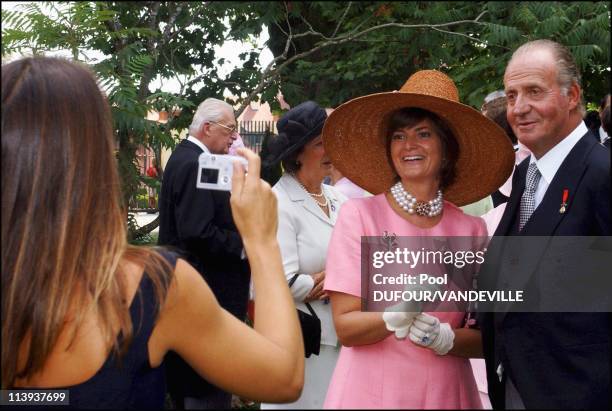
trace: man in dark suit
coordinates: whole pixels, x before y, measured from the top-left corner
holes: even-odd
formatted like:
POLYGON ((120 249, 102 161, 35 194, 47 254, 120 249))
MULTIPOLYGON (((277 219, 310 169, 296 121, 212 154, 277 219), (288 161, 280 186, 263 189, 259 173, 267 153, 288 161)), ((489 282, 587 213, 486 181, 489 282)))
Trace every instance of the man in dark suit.
MULTIPOLYGON (((508 101, 507 118, 519 140, 533 153, 519 165, 514 173, 511 196, 492 242, 499 236, 609 236, 612 232, 610 194, 610 157, 605 148, 598 144, 582 120, 584 111, 581 101, 580 77, 572 56, 564 46, 548 40, 537 40, 525 44, 515 51, 505 71, 504 84, 508 101)), ((479 316, 487 369, 489 395, 494 409, 548 408, 587 409, 609 409, 611 405, 611 313, 513 312, 485 312, 479 316)), ((505 280, 528 287, 541 281, 544 269, 533 263, 530 269, 512 270, 506 266, 488 267, 484 265, 480 273, 512 272, 505 280)))
MULTIPOLYGON (((159 245, 171 246, 179 251, 185 259, 203 275, 222 307, 241 320, 245 318, 247 306, 250 280, 250 270, 244 254, 242 242, 232 218, 229 201, 231 193, 224 191, 197 189, 198 159, 201 153, 226 154, 236 137, 236 122, 232 107, 223 101, 210 98, 200 104, 190 125, 188 138, 181 141, 172 154, 165 168, 159 201, 160 215, 159 245)), ((222 391, 206 382, 179 357, 173 354, 167 360, 169 390, 178 408, 190 409, 213 408, 231 408, 231 394, 222 391)))

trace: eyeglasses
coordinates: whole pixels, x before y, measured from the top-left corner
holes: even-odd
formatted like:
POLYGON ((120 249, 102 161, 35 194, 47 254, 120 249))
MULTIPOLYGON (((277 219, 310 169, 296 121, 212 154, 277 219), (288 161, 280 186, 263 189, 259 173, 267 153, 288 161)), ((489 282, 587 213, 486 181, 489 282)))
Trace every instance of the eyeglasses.
POLYGON ((213 121, 209 121, 209 122, 220 126, 230 131, 231 134, 237 133, 237 129, 236 126, 234 126, 230 127, 220 123, 213 121))

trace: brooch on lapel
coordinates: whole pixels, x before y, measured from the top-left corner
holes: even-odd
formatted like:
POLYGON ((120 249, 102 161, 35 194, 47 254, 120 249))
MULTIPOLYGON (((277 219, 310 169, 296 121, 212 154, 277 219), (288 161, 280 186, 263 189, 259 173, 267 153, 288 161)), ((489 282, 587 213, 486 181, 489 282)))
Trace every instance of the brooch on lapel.
POLYGON ((332 200, 330 200, 330 208, 332 212, 335 212, 336 208, 335 209, 334 201, 332 200))
POLYGON ((390 234, 385 230, 383 233, 383 242, 386 246, 388 251, 389 251, 393 248, 394 249, 398 247, 397 240, 396 242, 397 236, 395 233, 390 234))
POLYGON ((569 194, 569 190, 564 188, 563 193, 561 206, 559 212, 560 214, 564 214, 566 212, 567 202, 569 194))

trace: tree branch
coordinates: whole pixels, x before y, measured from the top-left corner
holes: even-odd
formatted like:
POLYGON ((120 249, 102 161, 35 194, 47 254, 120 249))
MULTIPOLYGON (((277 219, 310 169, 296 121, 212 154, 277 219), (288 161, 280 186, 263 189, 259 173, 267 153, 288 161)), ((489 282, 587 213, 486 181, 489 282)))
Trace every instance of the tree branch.
MULTIPOLYGON (((479 21, 488 11, 484 11, 472 20, 463 20, 444 23, 432 24, 406 24, 393 22, 377 25, 363 30, 359 32, 354 31, 334 37, 319 43, 311 49, 294 55, 287 59, 287 51, 292 38, 301 34, 293 36, 290 34, 287 40, 283 54, 275 58, 267 65, 262 74, 258 86, 249 94, 236 111, 238 117, 254 97, 260 93, 279 75, 280 71, 296 60, 306 57, 324 48, 334 45, 339 45, 359 38, 371 32, 382 29, 391 27, 406 28, 427 28, 442 31, 440 27, 449 27, 464 24, 484 24, 479 21), (282 60, 284 60, 279 66, 273 67, 282 60)), ((448 31, 443 31, 449 34, 461 35, 473 41, 482 43, 481 40, 459 33, 448 31)), ((320 33, 315 32, 311 29, 308 33, 317 34, 326 37, 320 33)))
POLYGON ((277 27, 285 36, 289 37, 289 35, 282 27, 278 22, 273 23, 277 26, 277 27))
POLYGON ((304 32, 293 35, 294 40, 295 39, 303 37, 310 35, 314 35, 319 36, 326 40, 329 40, 330 38, 319 32, 318 32, 310 30, 305 32, 304 32))
POLYGON ((374 14, 370 14, 361 22, 355 26, 355 27, 352 31, 353 33, 357 33, 362 26, 369 21, 370 21, 374 14))
MULTIPOLYGON (((187 20, 180 26, 184 28, 185 29, 187 29, 193 22, 196 16, 195 14, 191 14, 187 20)), ((181 30, 179 29, 180 30, 175 30, 166 37, 164 45, 168 44, 170 40, 174 38, 181 30)), ((181 4, 177 10, 177 12, 173 17, 171 20, 173 25, 183 8, 183 4, 181 4)), ((202 5, 206 5, 209 3, 207 2, 203 2, 202 5)))
POLYGON ((258 85, 247 97, 241 104, 236 111, 235 116, 238 117, 250 103, 255 96, 256 96, 273 81, 277 74, 278 70, 276 69, 272 70, 275 64, 280 61, 287 58, 288 51, 293 38, 291 27, 289 20, 287 4, 288 3, 284 2, 285 10, 285 16, 289 31, 285 46, 283 53, 272 60, 266 67, 263 72, 258 85))
POLYGON ((293 39, 293 35, 291 25, 289 19, 289 12, 287 2, 283 2, 285 9, 285 18, 288 28, 289 34, 288 32, 288 37, 283 54, 284 57, 286 58, 288 51, 289 47, 292 43, 293 39))
MULTIPOLYGON (((112 20, 105 20, 105 24, 111 32, 119 33, 122 29, 121 23, 119 21, 116 12, 112 20)), ((120 51, 127 46, 127 40, 123 37, 116 39, 114 43, 115 51, 116 53, 120 51)), ((108 10, 110 10, 108 3, 100 3, 108 10)))
POLYGON ((347 39, 350 40, 360 37, 370 32, 390 27, 405 28, 429 28, 431 29, 443 27, 448 27, 457 25, 470 23, 473 24, 484 24, 478 21, 478 20, 486 11, 473 20, 463 20, 445 23, 433 24, 405 24, 392 22, 374 26, 357 33, 352 34, 348 33, 329 40, 335 44, 340 44, 346 42, 347 39))
POLYGON ((132 233, 132 238, 136 239, 141 237, 149 233, 159 226, 160 219, 159 214, 154 220, 147 224, 141 227, 140 227, 132 233))
POLYGON ((294 37, 301 37, 304 35, 309 34, 313 34, 321 36, 326 39, 329 39, 321 33, 314 30, 314 29, 310 23, 308 22, 304 16, 300 14, 300 19, 308 26, 309 30, 309 31, 295 35, 294 37))
MULTIPOLYGON (((149 14, 150 18, 148 24, 148 28, 152 31, 156 31, 158 22, 157 17, 161 3, 159 2, 151 2, 150 12, 149 14)), ((149 36, 147 43, 147 48, 150 54, 154 49, 154 40, 153 36, 149 36)))
POLYGON ((344 12, 337 25, 331 37, 335 37, 339 29, 349 10, 352 4, 352 1, 349 1, 347 7, 344 12))
POLYGON ((479 39, 474 38, 468 35, 461 33, 444 30, 438 28, 432 27, 432 29, 439 32, 448 34, 457 35, 467 38, 471 40, 482 44, 487 45, 487 43, 486 42, 479 39))
MULTIPOLYGON (((148 86, 152 79, 154 70, 153 69, 155 63, 151 62, 143 71, 138 90, 138 96, 141 101, 145 99, 149 91, 148 86)), ((157 18, 161 4, 161 2, 150 2, 148 27, 152 32, 156 31, 158 24, 158 20, 157 18)), ((154 61, 156 60, 158 55, 155 43, 154 36, 149 35, 147 42, 147 51, 154 61)))
MULTIPOLYGON (((179 3, 178 4, 178 5, 174 12, 170 17, 164 31, 162 38, 163 43, 161 44, 163 45, 167 44, 171 36, 171 29, 174 25, 178 16, 179 16, 183 8, 183 4, 179 3)), ((172 33, 173 34, 177 32, 172 33)))

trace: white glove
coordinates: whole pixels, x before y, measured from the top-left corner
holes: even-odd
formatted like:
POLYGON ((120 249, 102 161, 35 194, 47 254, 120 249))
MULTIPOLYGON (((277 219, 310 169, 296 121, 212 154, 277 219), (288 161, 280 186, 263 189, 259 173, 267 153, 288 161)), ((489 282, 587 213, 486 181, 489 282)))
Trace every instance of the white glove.
POLYGON ((453 348, 455 334, 449 323, 440 323, 439 318, 423 313, 419 313, 413 320, 409 330, 409 337, 412 342, 418 345, 432 349, 439 355, 445 355, 453 348))
MULTIPOLYGON (((423 303, 420 301, 402 301, 402 302, 386 308, 382 317, 388 330, 395 332, 396 339, 405 339, 409 333, 409 329, 412 324, 413 320, 422 310, 423 303)), ((408 291, 423 291, 428 290, 433 292, 440 289, 440 285, 425 283, 427 284, 406 285, 405 290, 408 291)))
POLYGON ((395 332, 396 338, 401 339, 406 338, 409 332, 409 328, 412 323, 413 319, 419 312, 411 312, 395 311, 393 307, 389 307, 383 314, 382 318, 385 322, 386 328, 390 331, 395 332))

